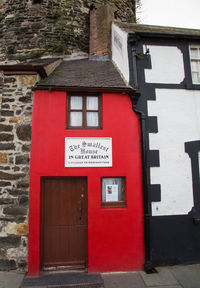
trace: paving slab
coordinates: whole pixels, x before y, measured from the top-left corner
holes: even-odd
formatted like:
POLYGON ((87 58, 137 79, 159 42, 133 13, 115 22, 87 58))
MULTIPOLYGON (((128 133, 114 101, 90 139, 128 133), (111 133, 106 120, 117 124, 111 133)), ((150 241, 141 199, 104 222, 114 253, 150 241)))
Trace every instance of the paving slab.
POLYGON ((150 286, 150 288, 183 288, 183 287, 179 285, 174 285, 176 286, 172 285, 174 286, 169 285, 171 286, 167 285, 168 286, 164 285, 161 285, 163 286, 150 286))
POLYGON ((200 286, 200 264, 195 264, 197 265, 191 265, 177 266, 173 266, 169 268, 171 272, 172 272, 174 276, 182 286, 184 288, 199 288, 200 286))
MULTIPOLYGON (((28 286, 28 288, 48 288, 48 286, 28 286)), ((27 286, 23 286, 22 284, 21 288, 23 288, 27 286)))
POLYGON ((102 276, 104 280, 104 287, 107 288, 144 288, 146 287, 143 280, 138 272, 127 272, 123 273, 103 273, 102 276))
POLYGON ((21 284, 24 278, 25 274, 21 273, 5 272, 0 272, 0 288, 20 288, 21 286, 21 284))
POLYGON ((155 269, 159 272, 157 273, 147 274, 146 272, 142 271, 139 272, 145 283, 147 287, 151 287, 153 286, 157 287, 162 286, 178 286, 179 284, 172 272, 167 268, 161 267, 163 268, 159 267, 155 269))

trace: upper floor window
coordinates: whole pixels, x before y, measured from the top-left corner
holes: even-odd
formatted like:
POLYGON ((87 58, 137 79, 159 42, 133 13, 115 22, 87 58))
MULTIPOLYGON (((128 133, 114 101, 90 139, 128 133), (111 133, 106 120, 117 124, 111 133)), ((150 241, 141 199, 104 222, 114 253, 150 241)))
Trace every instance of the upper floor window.
POLYGON ((200 46, 190 46, 190 58, 191 64, 192 80, 193 84, 200 84, 200 46))
POLYGON ((101 129, 101 95, 83 95, 76 94, 72 95, 69 95, 68 98, 67 129, 101 129))

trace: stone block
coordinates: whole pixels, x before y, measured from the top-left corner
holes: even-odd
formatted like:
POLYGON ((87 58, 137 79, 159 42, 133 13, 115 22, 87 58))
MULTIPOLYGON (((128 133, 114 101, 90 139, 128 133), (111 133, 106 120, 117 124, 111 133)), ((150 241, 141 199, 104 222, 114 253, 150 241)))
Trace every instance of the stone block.
POLYGON ((24 223, 20 223, 18 224, 14 222, 11 222, 7 224, 5 228, 5 232, 12 235, 17 235, 26 236, 28 233, 28 225, 24 223))
POLYGON ((12 185, 11 184, 11 182, 5 181, 0 181, 0 187, 4 187, 12 185))
POLYGON ((0 248, 7 248, 18 247, 20 245, 21 241, 21 237, 17 235, 8 235, 10 236, 0 237, 0 248))
POLYGON ((17 183, 17 188, 29 188, 29 180, 23 180, 17 183))
POLYGON ((16 234, 19 235, 24 235, 22 236, 27 235, 28 235, 28 225, 23 223, 19 223, 21 224, 17 224, 16 229, 16 234))
POLYGON ((12 93, 16 90, 12 88, 7 88, 3 87, 3 94, 8 93, 12 93))
POLYGON ((30 141, 31 139, 31 125, 29 124, 22 124, 18 126, 16 130, 17 136, 20 140, 25 141, 30 141))
POLYGON ((30 162, 30 156, 27 154, 23 155, 20 155, 15 157, 15 163, 16 165, 25 164, 29 164, 30 162))
POLYGON ((19 199, 19 205, 28 205, 29 201, 29 198, 26 196, 20 196, 19 199))
POLYGON ((5 133, 0 133, 0 141, 13 141, 14 139, 14 135, 5 133))
POLYGON ((20 110, 16 110, 16 115, 20 115, 22 112, 21 108, 20 110))
POLYGON ((24 97, 20 97, 19 100, 19 101, 24 103, 28 103, 32 102, 31 96, 22 96, 24 97))
POLYGON ((22 151, 25 152, 30 152, 31 148, 31 145, 29 144, 24 144, 22 147, 22 151))
POLYGON ((21 118, 19 117, 13 116, 15 117, 11 117, 9 120, 9 123, 18 123, 16 124, 20 123, 21 118))
POLYGON ((6 198, 0 198, 0 205, 10 204, 14 204, 14 199, 6 198))
POLYGON ((0 150, 15 150, 15 144, 13 143, 0 143, 0 150))
POLYGON ((2 104, 1 108, 4 109, 10 109, 10 105, 6 104, 2 104))
POLYGON ((18 75, 18 80, 21 85, 24 86, 29 87, 33 87, 37 81, 37 75, 20 75, 19 77, 18 75))
POLYGON ((12 83, 16 82, 16 78, 12 77, 7 77, 5 76, 4 80, 4 84, 8 83, 12 83))
POLYGON ((35 30, 40 29, 45 27, 45 24, 41 22, 37 22, 32 24, 32 29, 37 29, 35 30))
POLYGON ((0 221, 9 222, 14 223, 12 222, 21 223, 26 221, 26 217, 24 216, 5 216, 3 217, 4 216, 0 217, 0 221))
POLYGON ((13 116, 14 114, 14 112, 10 110, 1 110, 1 116, 10 117, 8 116, 13 116))
POLYGON ((3 209, 3 213, 6 215, 13 215, 17 216, 21 215, 25 215, 27 214, 27 210, 26 208, 13 206, 14 207, 7 207, 3 209))
POLYGON ((8 162, 8 154, 4 152, 0 152, 0 164, 7 164, 8 162))
POLYGON ((13 127, 12 125, 0 124, 0 131, 3 131, 8 132, 12 131, 13 127))
POLYGON ((15 172, 20 171, 20 167, 16 166, 14 167, 13 168, 14 173, 15 172))
POLYGON ((19 27, 11 27, 6 30, 9 31, 20 32, 20 31, 19 27))
POLYGON ((0 166, 0 170, 10 170, 10 166, 0 166))
POLYGON ((7 192, 11 195, 15 197, 17 196, 24 195, 28 195, 28 192, 24 190, 20 189, 6 189, 7 192))
POLYGON ((13 102, 15 102, 15 99, 13 98, 4 98, 3 96, 2 103, 13 102))
POLYGON ((0 270, 3 271, 15 270, 16 268, 16 264, 14 260, 0 259, 0 270))
POLYGON ((9 164, 14 164, 14 160, 13 157, 10 156, 9 159, 9 164))
POLYGON ((11 248, 7 250, 7 255, 8 259, 14 259, 23 258, 27 257, 27 248, 23 247, 18 247, 20 248, 11 248))
POLYGON ((8 14, 5 18, 5 20, 11 19, 15 18, 15 14, 8 14))
POLYGON ((19 178, 25 177, 25 173, 21 172, 12 173, 8 173, 6 172, 0 171, 0 179, 5 180, 14 180, 21 179, 19 178))

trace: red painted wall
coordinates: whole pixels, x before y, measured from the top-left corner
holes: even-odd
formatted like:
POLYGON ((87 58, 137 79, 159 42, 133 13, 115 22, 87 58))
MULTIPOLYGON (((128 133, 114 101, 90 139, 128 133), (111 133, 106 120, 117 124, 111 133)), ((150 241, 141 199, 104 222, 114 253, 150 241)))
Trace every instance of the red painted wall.
POLYGON ((106 93, 102 95, 103 114, 103 130, 66 130, 66 92, 50 92, 37 91, 34 95, 32 135, 31 154, 30 191, 29 234, 29 275, 38 275, 40 271, 40 201, 41 197, 40 176, 88 176, 88 272, 103 271, 124 271, 141 269, 144 261, 143 218, 142 191, 141 161, 140 140, 140 133, 138 117, 133 113, 130 100, 128 95, 118 94, 108 94, 106 93), (112 137, 113 155, 113 168, 64 168, 64 149, 65 137, 112 137), (106 176, 126 176, 126 196, 127 206, 124 208, 101 208, 101 177, 106 176))

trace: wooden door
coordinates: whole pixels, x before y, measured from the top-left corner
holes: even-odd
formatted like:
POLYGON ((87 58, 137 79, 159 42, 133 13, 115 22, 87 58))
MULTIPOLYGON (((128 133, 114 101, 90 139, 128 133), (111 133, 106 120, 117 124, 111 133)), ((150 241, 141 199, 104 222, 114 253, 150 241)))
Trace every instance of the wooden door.
POLYGON ((66 266, 66 268, 72 268, 85 267, 87 264, 87 177, 42 177, 42 205, 41 246, 41 260, 42 268, 51 267, 66 266))

